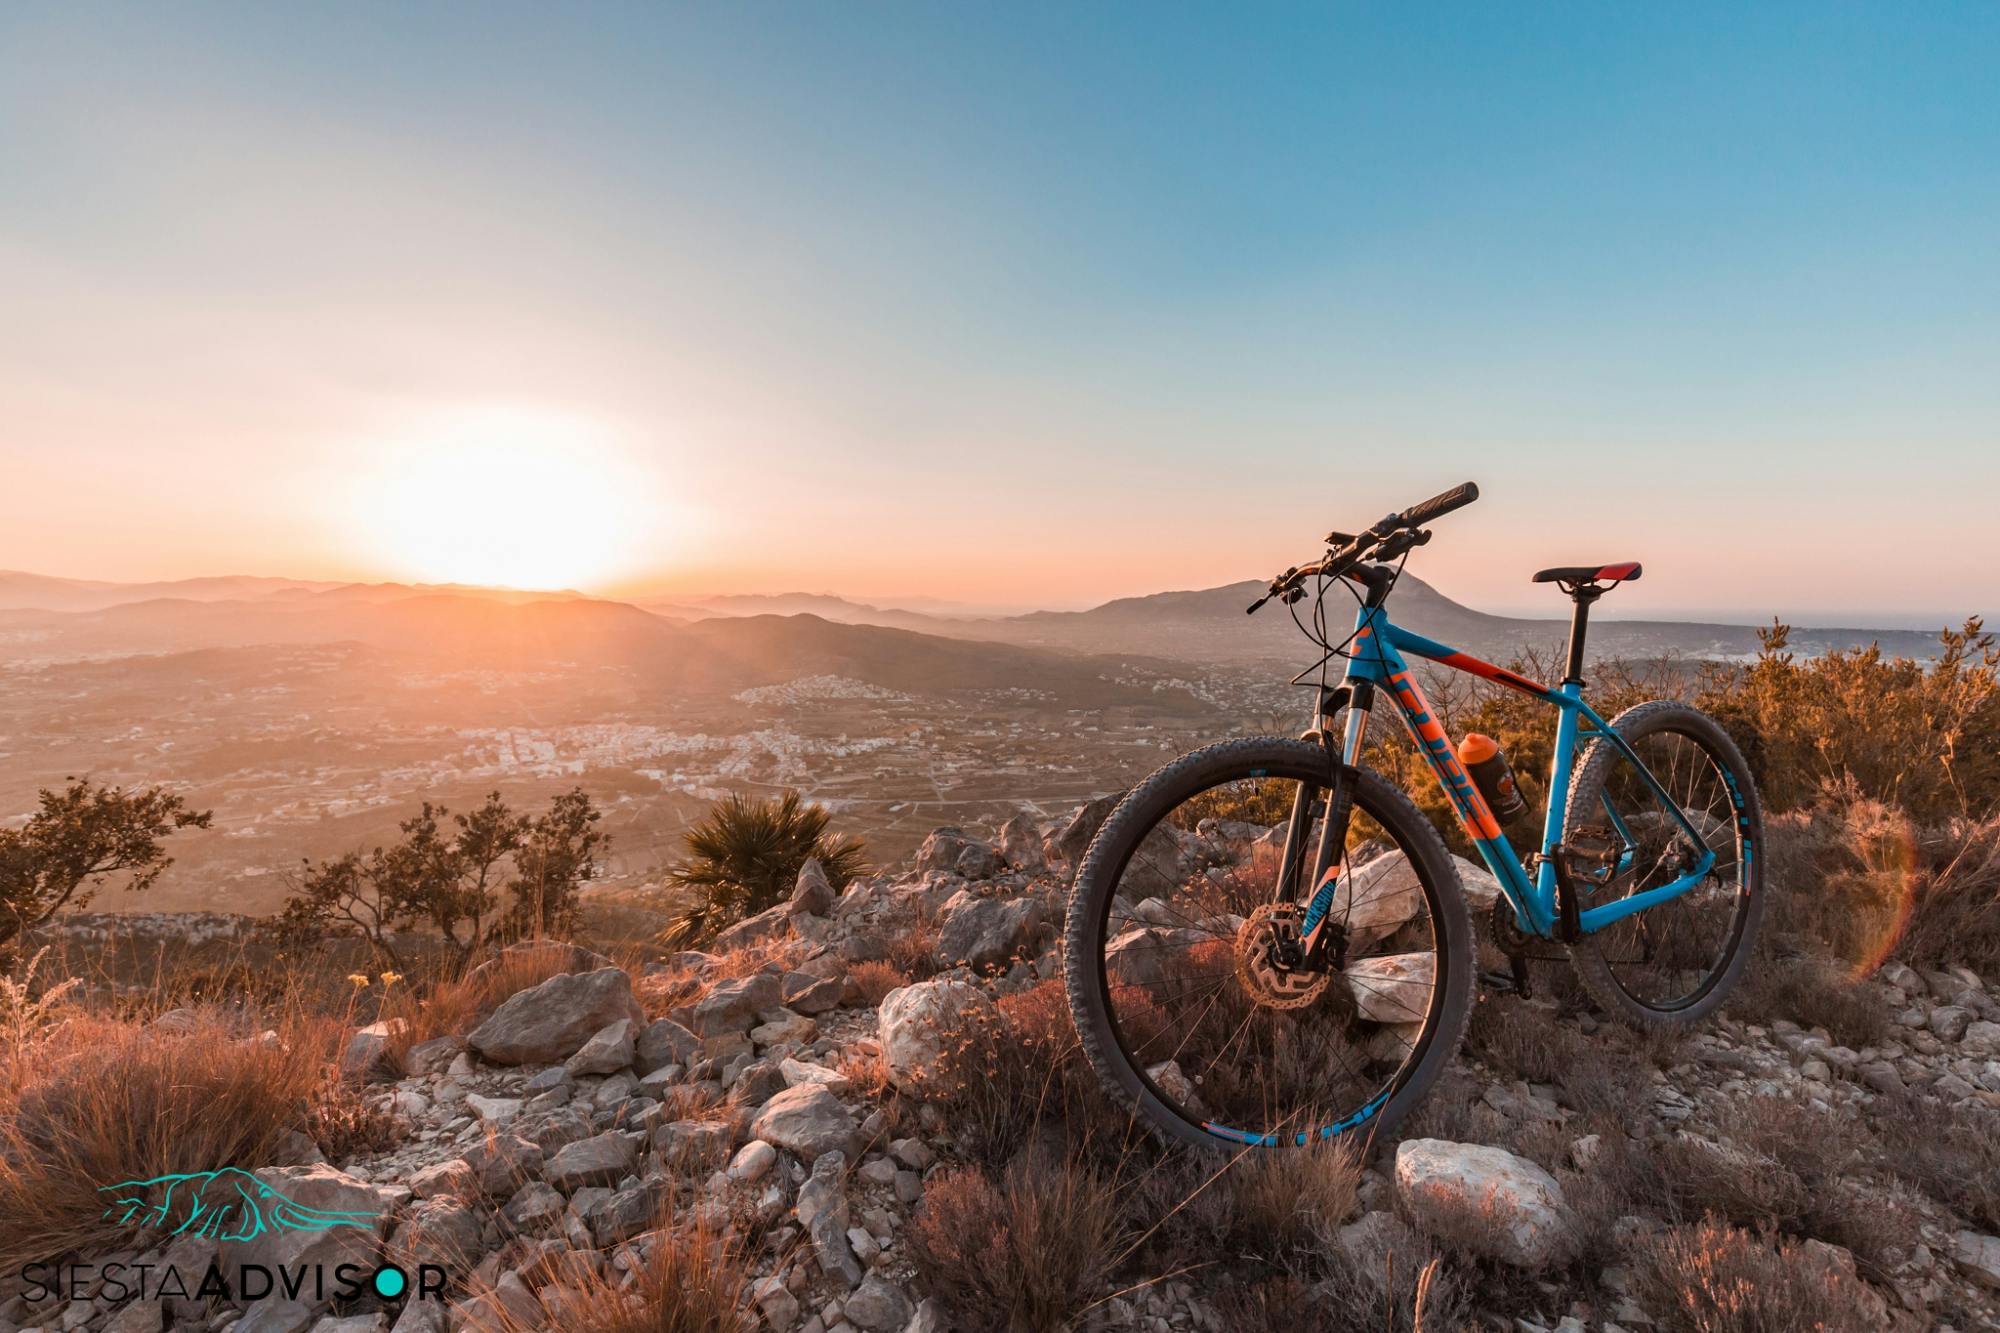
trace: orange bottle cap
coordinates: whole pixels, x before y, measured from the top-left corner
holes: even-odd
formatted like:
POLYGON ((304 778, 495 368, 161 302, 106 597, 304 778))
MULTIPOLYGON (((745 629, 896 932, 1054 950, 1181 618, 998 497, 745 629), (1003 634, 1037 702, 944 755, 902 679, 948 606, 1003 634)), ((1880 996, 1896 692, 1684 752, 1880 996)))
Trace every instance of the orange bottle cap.
POLYGON ((1469 766, 1487 761, 1499 753, 1499 746, 1490 736, 1474 732, 1466 735, 1458 745, 1458 757, 1461 763, 1469 766))

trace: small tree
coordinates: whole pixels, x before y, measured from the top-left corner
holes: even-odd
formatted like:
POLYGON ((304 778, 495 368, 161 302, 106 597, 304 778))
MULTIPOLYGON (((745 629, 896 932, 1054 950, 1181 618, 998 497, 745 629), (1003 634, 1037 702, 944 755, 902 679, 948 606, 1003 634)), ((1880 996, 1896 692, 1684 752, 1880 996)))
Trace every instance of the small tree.
POLYGON ((682 835, 689 855, 668 870, 667 882, 694 891, 695 901, 673 919, 663 936, 671 943, 686 945, 705 939, 734 922, 768 909, 789 894, 805 861, 817 858, 836 891, 866 869, 864 844, 854 837, 829 833, 830 815, 824 808, 804 803, 797 792, 789 790, 777 801, 751 799, 732 794, 714 805, 708 814, 682 835))
POLYGON ((557 797, 546 813, 527 825, 515 857, 515 876, 510 887, 515 899, 510 914, 513 932, 539 939, 547 932, 566 933, 573 929, 578 909, 579 886, 596 876, 598 852, 609 845, 609 836, 595 828, 601 816, 585 793, 576 789, 557 797))
POLYGON ((451 814, 446 807, 428 802, 399 826, 403 840, 391 846, 304 866, 281 918, 296 935, 337 931, 360 935, 396 968, 402 967, 391 940, 394 931, 427 928, 451 946, 462 964, 481 948, 507 938, 573 926, 580 886, 597 873, 597 857, 610 839, 594 827, 600 817, 586 792, 576 788, 555 798, 546 813, 534 819, 514 813, 495 791, 471 814, 451 814), (502 909, 501 889, 512 893, 512 905, 502 909))
POLYGON ((180 828, 211 826, 211 812, 190 810, 182 798, 157 787, 136 791, 98 785, 87 778, 70 778, 63 791, 40 790, 38 809, 21 828, 0 829, 0 951, 65 909, 85 907, 102 883, 123 874, 128 892, 148 889, 172 863, 162 841, 180 828))

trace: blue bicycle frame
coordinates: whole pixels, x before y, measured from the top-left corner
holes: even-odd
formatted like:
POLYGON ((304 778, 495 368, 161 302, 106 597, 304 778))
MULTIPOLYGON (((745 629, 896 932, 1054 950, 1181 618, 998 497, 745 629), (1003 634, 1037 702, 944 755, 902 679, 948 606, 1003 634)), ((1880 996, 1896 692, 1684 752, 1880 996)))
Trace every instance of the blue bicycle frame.
MULTIPOLYGON (((1595 738, 1613 746, 1634 767, 1646 785, 1703 852, 1691 869, 1668 883, 1577 912, 1577 926, 1586 934, 1686 893, 1710 873, 1717 855, 1629 744, 1583 700, 1581 682, 1572 678, 1552 688, 1394 625, 1380 607, 1362 607, 1349 653, 1346 679, 1350 688, 1363 684, 1388 692, 1416 745, 1446 793, 1466 833, 1512 906, 1520 929, 1538 937, 1555 939, 1558 910, 1558 857, 1564 842, 1568 790, 1579 743, 1595 738), (1405 652, 1536 697, 1559 710, 1542 844, 1532 880, 1474 781, 1469 776, 1404 657, 1405 652)), ((1350 766, 1358 762, 1369 710, 1359 702, 1374 691, 1356 689, 1345 730, 1343 760, 1350 766)), ((1607 798, 1606 811, 1622 845, 1615 868, 1624 871, 1637 853, 1637 840, 1607 798)))

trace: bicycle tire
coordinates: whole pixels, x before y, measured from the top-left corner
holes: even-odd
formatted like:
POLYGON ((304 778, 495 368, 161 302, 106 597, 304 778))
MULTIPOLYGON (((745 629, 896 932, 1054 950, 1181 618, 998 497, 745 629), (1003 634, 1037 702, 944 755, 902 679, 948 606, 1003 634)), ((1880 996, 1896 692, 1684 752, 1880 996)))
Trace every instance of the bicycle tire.
MULTIPOLYGON (((1142 841, 1188 798, 1242 776, 1325 784, 1330 760, 1320 743, 1277 737, 1259 737, 1223 742, 1195 751, 1153 773, 1130 792, 1110 814, 1085 853, 1072 887, 1065 933, 1066 986, 1070 1007, 1085 1053, 1107 1092, 1168 1141, 1196 1148, 1240 1150, 1257 1137, 1214 1132, 1164 1096, 1119 1039, 1104 959, 1112 901, 1123 872, 1142 841)), ((1456 871, 1441 836, 1407 796, 1370 770, 1350 769, 1356 809, 1371 816, 1409 857, 1421 883, 1435 936, 1436 969, 1425 1025, 1387 1097, 1358 1123, 1297 1136, 1299 1144, 1377 1133, 1397 1123, 1417 1105, 1459 1049, 1470 1015, 1474 983, 1473 931, 1456 871)), ((1265 1135, 1271 1142, 1290 1147, 1292 1139, 1265 1135)))

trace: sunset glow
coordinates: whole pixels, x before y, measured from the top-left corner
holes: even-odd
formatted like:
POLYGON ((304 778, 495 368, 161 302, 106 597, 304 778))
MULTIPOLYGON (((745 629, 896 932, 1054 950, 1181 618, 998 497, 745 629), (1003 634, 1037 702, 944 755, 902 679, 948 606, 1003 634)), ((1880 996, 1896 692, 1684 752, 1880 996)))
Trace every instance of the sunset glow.
POLYGON ((458 415, 383 444, 381 463, 363 475, 351 500, 356 557, 381 562, 390 574, 414 580, 550 589, 590 585, 623 574, 643 544, 648 480, 639 477, 603 428, 579 420, 514 410, 486 410, 458 415))

